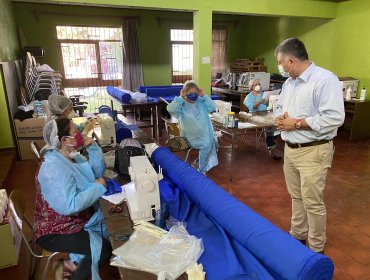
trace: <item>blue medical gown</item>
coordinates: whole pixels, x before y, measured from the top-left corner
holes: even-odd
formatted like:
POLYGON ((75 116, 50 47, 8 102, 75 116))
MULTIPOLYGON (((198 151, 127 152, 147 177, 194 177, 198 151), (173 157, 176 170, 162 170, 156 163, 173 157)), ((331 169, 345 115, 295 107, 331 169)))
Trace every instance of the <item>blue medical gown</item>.
POLYGON ((73 163, 66 159, 57 149, 52 149, 46 152, 44 156, 44 161, 41 166, 38 176, 42 194, 45 199, 53 210, 62 215, 68 216, 76 214, 92 206, 95 212, 83 229, 89 233, 92 261, 92 279, 100 279, 98 272, 98 263, 100 256, 102 243, 101 228, 103 224, 103 235, 107 238, 107 232, 104 223, 102 224, 104 218, 99 205, 98 200, 106 190, 104 186, 94 181, 98 178, 103 177, 105 170, 105 166, 103 154, 101 149, 98 145, 94 144, 86 148, 89 155, 89 160, 79 154, 74 158, 77 163, 73 163))
POLYGON ((243 102, 244 105, 248 108, 249 112, 264 111, 268 110, 267 109, 267 105, 266 107, 267 101, 265 101, 265 103, 259 105, 256 110, 253 108, 254 104, 254 103, 258 102, 262 99, 263 95, 264 94, 260 93, 255 97, 251 91, 245 98, 243 102))
POLYGON ((167 107, 168 112, 179 120, 181 131, 181 135, 187 139, 191 147, 199 150, 199 172, 205 172, 218 165, 217 150, 217 140, 215 136, 212 124, 208 114, 214 111, 216 106, 214 102, 210 97, 205 95, 206 96, 200 97, 193 103, 186 102, 185 100, 180 97, 176 97, 167 107))

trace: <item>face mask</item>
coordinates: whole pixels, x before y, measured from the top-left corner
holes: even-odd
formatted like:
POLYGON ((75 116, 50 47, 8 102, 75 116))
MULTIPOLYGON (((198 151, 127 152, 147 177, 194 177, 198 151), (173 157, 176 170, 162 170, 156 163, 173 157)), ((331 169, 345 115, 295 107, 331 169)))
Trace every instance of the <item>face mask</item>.
POLYGON ((74 138, 76 143, 75 145, 67 144, 67 146, 75 147, 73 148, 78 151, 81 150, 85 142, 85 141, 81 133, 79 132, 77 132, 74 137, 70 136, 66 136, 69 138, 74 138))
POLYGON ((198 94, 194 93, 186 95, 187 99, 188 99, 194 102, 197 100, 198 96, 198 94))
POLYGON ((259 92, 261 89, 260 85, 258 85, 254 87, 254 90, 257 92, 259 92))
POLYGON ((284 77, 290 77, 290 73, 293 67, 293 65, 288 72, 285 72, 285 71, 282 65, 278 65, 278 67, 280 74, 284 77))
POLYGON ((71 119, 78 116, 79 115, 75 112, 73 111, 68 115, 68 119, 71 119))

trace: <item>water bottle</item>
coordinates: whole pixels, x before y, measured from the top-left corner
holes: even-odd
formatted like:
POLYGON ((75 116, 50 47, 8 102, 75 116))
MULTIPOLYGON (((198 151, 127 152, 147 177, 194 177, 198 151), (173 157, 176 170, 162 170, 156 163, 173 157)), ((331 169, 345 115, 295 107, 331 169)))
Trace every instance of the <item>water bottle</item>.
POLYGON ((366 96, 366 92, 365 85, 361 91, 360 96, 360 100, 363 101, 364 101, 366 96))
POLYGON ((235 124, 234 125, 235 119, 235 112, 229 112, 228 115, 228 128, 233 128, 235 124))
POLYGON ((41 102, 36 100, 34 103, 34 113, 36 117, 44 117, 44 113, 43 109, 42 104, 41 102))

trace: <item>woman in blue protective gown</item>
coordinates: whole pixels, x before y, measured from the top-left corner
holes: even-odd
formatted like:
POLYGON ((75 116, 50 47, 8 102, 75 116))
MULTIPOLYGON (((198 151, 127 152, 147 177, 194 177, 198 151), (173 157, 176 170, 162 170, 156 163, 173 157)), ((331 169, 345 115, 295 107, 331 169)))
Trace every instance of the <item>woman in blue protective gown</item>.
POLYGON ((217 150, 217 139, 214 134, 213 126, 209 117, 209 114, 215 110, 215 103, 210 97, 204 94, 194 81, 187 81, 180 93, 180 96, 175 98, 167 107, 168 112, 179 120, 181 135, 187 139, 191 147, 199 150, 199 171, 203 173, 218 165, 217 150))
POLYGON ((91 138, 83 138, 70 119, 56 119, 48 122, 44 129, 44 139, 46 144, 41 151, 44 159, 37 176, 40 192, 36 195, 35 220, 34 229, 36 241, 40 246, 50 251, 56 251, 70 253, 80 256, 77 268, 72 275, 72 279, 87 279, 91 273, 93 279, 100 279, 98 270, 98 266, 110 259, 112 249, 108 237, 98 200, 106 192, 106 183, 103 177, 105 170, 105 165, 102 150, 91 138), (89 160, 80 154, 78 150, 83 147, 87 149, 89 160))

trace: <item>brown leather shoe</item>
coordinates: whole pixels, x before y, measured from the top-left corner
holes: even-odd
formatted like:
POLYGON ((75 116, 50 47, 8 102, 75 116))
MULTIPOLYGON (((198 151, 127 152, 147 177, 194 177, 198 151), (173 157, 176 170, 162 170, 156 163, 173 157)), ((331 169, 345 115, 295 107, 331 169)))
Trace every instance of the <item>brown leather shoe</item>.
POLYGON ((274 160, 278 160, 282 159, 283 155, 283 151, 282 151, 279 149, 275 147, 272 147, 268 149, 268 150, 270 154, 274 160))

